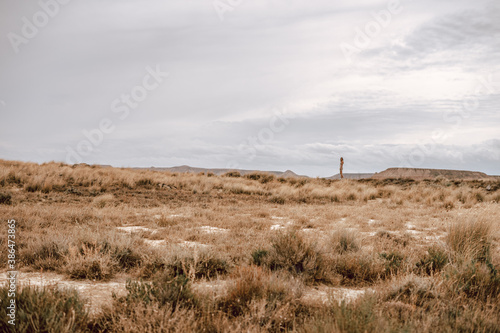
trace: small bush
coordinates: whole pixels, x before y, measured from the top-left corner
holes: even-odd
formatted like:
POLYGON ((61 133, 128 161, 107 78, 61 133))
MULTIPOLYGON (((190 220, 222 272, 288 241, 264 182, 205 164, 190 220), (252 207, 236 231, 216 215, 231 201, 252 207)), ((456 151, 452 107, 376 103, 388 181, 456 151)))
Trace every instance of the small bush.
POLYGON ((0 204, 10 205, 12 203, 11 199, 12 199, 11 195, 7 193, 0 193, 0 204))
POLYGON ((463 293, 469 297, 473 297, 480 300, 485 301, 497 298, 500 294, 500 274, 498 274, 498 270, 491 264, 487 264, 482 262, 469 261, 469 262, 460 263, 456 265, 452 265, 445 271, 445 275, 448 280, 451 290, 455 293, 459 294, 463 293))
MULTIPOLYGON (((81 332, 86 331, 86 326, 88 319, 88 314, 81 299, 75 290, 61 290, 55 287, 47 287, 41 288, 29 287, 25 287, 17 291, 16 300, 16 324, 14 332, 81 332)), ((9 332, 7 327, 11 326, 8 322, 9 318, 6 310, 10 298, 8 296, 8 287, 2 286, 0 289, 0 307, 3 309, 0 312, 0 327, 3 327, 2 332, 9 332)))
POLYGON ((245 178, 253 180, 259 181, 263 184, 270 182, 274 180, 274 175, 267 173, 252 173, 245 175, 245 178))
POLYGON ((439 247, 435 246, 428 249, 427 255, 418 262, 417 262, 416 266, 419 271, 428 275, 430 275, 440 271, 448 262, 448 257, 445 251, 439 247))
POLYGON ((280 196, 275 195, 273 196, 268 200, 272 203, 275 203, 280 205, 284 205, 286 201, 286 199, 280 196))
POLYGON ((72 278, 77 279, 104 280, 112 277, 116 269, 116 265, 109 254, 103 252, 101 247, 93 248, 83 245, 81 252, 75 247, 70 247, 68 255, 64 256, 66 257, 67 264, 64 271, 72 278))
POLYGON ((23 264, 31 267, 35 269, 56 270, 65 264, 64 255, 68 249, 60 248, 59 244, 55 242, 45 242, 43 241, 39 243, 34 243, 29 245, 21 250, 20 252, 23 264))
POLYGON ((165 273, 172 278, 183 274, 193 280, 203 278, 214 278, 218 276, 227 274, 229 272, 230 266, 226 259, 222 257, 209 252, 203 252, 197 255, 187 254, 176 254, 166 260, 165 267, 165 273))
POLYGON ((414 276, 409 276, 404 279, 400 282, 395 284, 388 293, 384 299, 397 302, 403 302, 409 304, 418 306, 422 306, 428 301, 437 297, 437 294, 432 283, 429 278, 425 279, 420 277, 414 276))
POLYGON ((326 263, 322 255, 315 246, 303 239, 300 235, 293 231, 279 233, 271 240, 272 248, 265 260, 266 264, 273 270, 285 270, 295 275, 301 276, 307 281, 319 281, 327 279, 326 263))
POLYGON ((385 253, 385 252, 380 254, 381 259, 382 258, 386 260, 385 261, 386 271, 391 274, 393 274, 399 272, 402 268, 404 260, 404 256, 397 252, 395 252, 385 253))
POLYGON ((263 249, 257 249, 259 250, 255 250, 252 254, 252 259, 253 263, 259 266, 263 264, 264 262, 265 257, 268 255, 268 251, 263 249))
POLYGON ((227 177, 237 178, 241 177, 241 176, 240 172, 236 171, 230 171, 226 173, 222 176, 227 177))
POLYGON ((143 178, 139 180, 134 184, 137 186, 151 187, 156 185, 156 182, 149 178, 143 178))
POLYGON ((387 277, 387 271, 383 261, 379 258, 374 257, 361 253, 345 253, 347 254, 337 256, 333 262, 334 270, 341 278, 341 284, 345 285, 349 285, 369 283, 374 283, 379 279, 387 277))
POLYGON ((191 290, 189 279, 185 275, 180 275, 172 279, 165 276, 156 277, 153 282, 131 281, 127 281, 126 286, 128 293, 126 296, 118 299, 118 303, 123 303, 128 308, 133 309, 134 306, 138 304, 144 304, 149 305, 154 303, 161 307, 169 304, 174 309, 178 307, 192 307, 196 305, 197 301, 191 290))
POLYGON ((24 185, 24 190, 28 192, 34 192, 41 191, 42 187, 42 184, 34 182, 32 182, 24 185))
POLYGON ((447 238, 447 243, 454 252, 461 257, 483 261, 487 261, 490 257, 491 241, 491 234, 492 226, 491 222, 484 217, 480 216, 474 216, 463 219, 450 226, 447 238))
POLYGON ((266 272, 262 269, 254 266, 240 268, 237 272, 235 280, 229 285, 227 293, 219 302, 219 308, 232 317, 243 316, 253 312, 258 309, 253 316, 256 316, 261 327, 275 327, 269 331, 287 331, 286 328, 290 326, 296 318, 294 311, 294 300, 299 298, 302 290, 300 284, 293 280, 288 280, 266 272))
POLYGON ((124 248, 115 248, 114 253, 111 254, 112 259, 117 262, 118 266, 123 269, 128 270, 132 268, 139 266, 142 262, 142 257, 135 251, 128 247, 124 248))
POLYGON ((355 252, 359 250, 360 246, 356 233, 350 230, 346 229, 341 229, 334 232, 331 238, 330 243, 333 247, 336 253, 342 254, 348 252, 355 252))
POLYGON ((93 205, 98 208, 104 208, 105 206, 109 206, 113 204, 115 200, 114 196, 111 194, 105 194, 95 197, 93 200, 93 205))

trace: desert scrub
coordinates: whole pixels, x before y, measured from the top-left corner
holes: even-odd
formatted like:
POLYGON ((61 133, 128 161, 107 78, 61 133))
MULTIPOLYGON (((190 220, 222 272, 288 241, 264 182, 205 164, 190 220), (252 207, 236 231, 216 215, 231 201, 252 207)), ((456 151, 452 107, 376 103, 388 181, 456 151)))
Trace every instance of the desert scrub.
POLYGON ((400 253, 396 251, 392 251, 388 253, 384 252, 380 253, 380 257, 385 260, 385 269, 387 274, 396 274, 401 271, 403 270, 406 257, 400 253))
POLYGON ((252 259, 252 263, 258 266, 263 265, 265 262, 265 258, 268 254, 269 253, 267 250, 263 249, 258 249, 254 251, 253 251, 251 255, 252 259))
POLYGON ((118 303, 123 303, 126 307, 133 306, 139 303, 145 304, 146 305, 155 304, 161 307, 169 304, 174 310, 177 306, 188 307, 193 307, 198 303, 191 289, 190 281, 186 276, 182 275, 177 276, 172 279, 166 275, 159 275, 154 278, 152 282, 136 281, 127 280, 126 287, 128 293, 125 297, 117 298, 118 303))
POLYGON ((284 197, 276 195, 274 195, 269 198, 269 202, 281 205, 284 205, 286 203, 286 199, 284 197))
POLYGON ((0 204, 9 205, 12 203, 12 196, 8 193, 4 193, 0 192, 0 204))
POLYGON ((422 258, 416 264, 417 271, 427 275, 431 275, 442 270, 449 261, 448 256, 444 248, 435 245, 427 249, 427 254, 422 258))
POLYGON ((496 300, 500 295, 500 275, 497 267, 495 267, 490 263, 478 262, 474 260, 470 261, 462 262, 448 266, 448 268, 443 272, 447 282, 448 291, 455 295, 459 295, 463 294, 469 297, 477 299, 486 302, 489 300, 496 300))
POLYGON ((65 257, 66 261, 66 266, 64 267, 64 271, 70 278, 77 279, 102 280, 106 280, 112 277, 117 269, 116 264, 112 259, 109 253, 107 253, 100 247, 91 247, 84 245, 79 249, 74 246, 70 246, 68 253, 65 257))
POLYGON ((448 235, 446 239, 448 245, 455 254, 458 260, 465 259, 465 260, 472 259, 482 261, 486 261, 490 260, 492 221, 483 216, 477 215, 464 217, 455 223, 451 224, 448 231, 448 235))
MULTIPOLYGON (((18 290, 16 297, 16 305, 17 307, 16 320, 15 332, 78 332, 85 332, 87 327, 88 315, 83 302, 75 290, 61 289, 54 287, 45 287, 41 288, 31 287, 25 287, 18 290)), ((2 286, 0 289, 0 308, 5 309, 9 300, 8 295, 8 287, 2 286)), ((11 326, 6 322, 10 319, 6 315, 6 311, 2 310, 0 313, 0 328, 2 328, 2 332, 10 332, 6 328, 11 326)))
POLYGON ((333 258, 331 263, 334 271, 340 278, 340 284, 345 285, 362 285, 375 283, 380 279, 384 279, 388 274, 384 260, 375 256, 361 252, 353 253, 352 252, 341 255, 337 255, 333 258))
POLYGON ((224 275, 228 273, 231 267, 229 259, 222 255, 209 251, 191 253, 182 251, 177 252, 179 253, 175 253, 166 258, 165 257, 164 271, 167 276, 174 277, 184 275, 193 280, 203 278, 209 279, 224 275))
POLYGON ((251 313, 254 321, 266 331, 285 331, 291 328, 296 317, 296 311, 299 309, 297 301, 301 297, 303 285, 296 279, 292 279, 269 272, 257 266, 250 266, 246 267, 241 267, 233 274, 233 278, 229 285, 226 295, 217 301, 217 308, 226 313, 231 317, 245 316, 251 313))
POLYGON ((275 234, 271 241, 271 248, 265 257, 264 262, 271 270, 285 270, 297 276, 301 276, 305 281, 313 282, 314 281, 324 281, 329 279, 328 274, 329 267, 323 255, 315 245, 304 239, 301 235, 294 231, 288 231, 286 232, 279 232, 275 234))
POLYGON ((430 301, 436 299, 439 294, 432 278, 425 278, 413 275, 408 275, 399 280, 391 281, 391 286, 383 297, 385 301, 400 302, 421 307, 425 306, 429 307, 430 301))
POLYGON ((92 203, 95 207, 99 208, 103 208, 107 206, 113 206, 115 202, 115 198, 113 194, 105 194, 98 196, 93 199, 92 203))
POLYGON ((24 243, 19 252, 22 264, 38 270, 40 269, 47 270, 57 270, 65 264, 65 256, 68 250, 68 246, 60 241, 48 241, 40 239, 30 239, 28 242, 24 243))
POLYGON ((349 252, 356 252, 361 248, 360 243, 358 240, 358 235, 354 231, 347 229, 341 229, 334 232, 330 238, 330 242, 329 243, 335 252, 341 254, 349 252))

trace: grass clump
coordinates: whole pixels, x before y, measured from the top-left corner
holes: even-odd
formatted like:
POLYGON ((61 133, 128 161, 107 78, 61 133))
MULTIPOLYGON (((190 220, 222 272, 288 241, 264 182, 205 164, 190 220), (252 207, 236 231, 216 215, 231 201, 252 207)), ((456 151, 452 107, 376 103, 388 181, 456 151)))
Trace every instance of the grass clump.
POLYGON ((386 265, 381 258, 363 253, 345 253, 347 254, 339 255, 333 259, 332 265, 335 273, 340 276, 342 285, 356 285, 360 284, 362 285, 367 283, 371 284, 380 279, 384 279, 387 275, 386 265))
POLYGON ((358 251, 361 247, 356 233, 348 229, 341 229, 334 232, 330 240, 330 244, 332 245, 336 253, 343 254, 349 252, 354 252, 358 251))
POLYGON ((464 258, 472 259, 482 261, 486 261, 490 259, 491 241, 492 222, 484 217, 476 215, 459 220, 457 223, 452 224, 449 228, 447 239, 447 243, 457 256, 464 258))
POLYGON ((286 199, 283 197, 278 195, 274 195, 268 200, 272 203, 278 204, 280 205, 284 205, 286 203, 286 199))
POLYGON ((271 270, 286 270, 294 275, 303 277, 307 281, 318 281, 327 280, 327 265, 323 256, 313 244, 307 241, 299 234, 294 231, 277 233, 271 241, 272 247, 265 259, 265 262, 271 270))
POLYGON ((500 296, 500 274, 498 273, 498 269, 488 262, 488 264, 472 260, 467 262, 451 265, 445 272, 445 276, 447 279, 449 291, 456 295, 463 295, 483 301, 494 300, 500 296))
POLYGON ((12 204, 12 196, 10 194, 6 193, 1 193, 0 191, 0 204, 8 205, 12 204))
POLYGON ((428 248, 427 253, 420 261, 416 263, 416 267, 418 271, 428 275, 431 275, 442 270, 449 261, 448 256, 444 248, 438 246, 435 246, 428 248))
POLYGON ((227 172, 222 176, 226 177, 237 178, 241 177, 241 176, 240 172, 236 171, 230 171, 228 172, 227 172))
POLYGON ((115 199, 114 195, 110 194, 104 194, 99 196, 98 196, 93 199, 92 203, 95 207, 99 208, 103 208, 107 206, 113 206, 115 201, 115 199))
MULTIPOLYGON (((88 314, 84 307, 84 303, 75 290, 59 289, 55 287, 47 287, 41 288, 29 287, 25 287, 17 291, 16 300, 16 325, 12 332, 81 332, 87 331, 88 314)), ((2 286, 0 289, 0 307, 3 309, 0 312, 0 325, 2 328, 2 332, 9 332, 8 328, 12 326, 8 322, 9 318, 5 310, 9 302, 8 291, 8 287, 2 286)))
POLYGON ((290 280, 272 273, 267 272, 260 267, 254 266, 242 267, 234 274, 234 279, 228 288, 227 294, 218 302, 218 308, 228 315, 231 318, 251 315, 254 323, 261 327, 261 331, 288 331, 292 326, 297 317, 298 305, 296 301, 300 296, 302 291, 302 286, 297 280, 290 280))
POLYGON ((166 275, 159 275, 152 282, 134 281, 127 281, 126 286, 128 293, 126 296, 118 299, 118 303, 123 303, 126 307, 135 305, 139 303, 147 305, 154 303, 160 307, 168 304, 172 306, 172 308, 183 307, 191 307, 195 306, 197 302, 195 297, 191 290, 189 279, 183 275, 176 276, 175 278, 171 279, 166 275))
POLYGON ((165 274, 173 278, 177 276, 184 275, 188 277, 192 280, 204 278, 208 279, 213 278, 227 274, 230 269, 230 265, 227 259, 219 255, 206 251, 208 252, 196 253, 177 253, 166 259, 164 268, 165 274))
POLYGON ((400 302, 417 306, 423 306, 431 300, 437 298, 437 292, 433 283, 429 278, 424 278, 412 275, 410 275, 395 283, 394 285, 385 296, 385 301, 400 302))
POLYGON ((251 253, 252 259, 252 261, 255 265, 260 266, 264 264, 266 256, 268 255, 269 251, 268 251, 264 249, 258 249, 251 253))
POLYGON ((244 176, 245 178, 257 181, 259 181, 263 184, 265 184, 273 181, 275 177, 274 176, 274 175, 267 173, 251 173, 244 176))
POLYGON ((116 264, 111 258, 110 254, 104 252, 101 247, 94 248, 83 245, 80 251, 77 247, 70 247, 67 255, 65 256, 67 264, 64 268, 65 273, 69 275, 70 278, 77 279, 102 280, 106 280, 112 277, 116 270, 116 264))
POLYGON ((29 244, 19 252, 23 265, 29 266, 35 269, 52 270, 56 270, 63 266, 65 262, 64 254, 68 251, 60 244, 54 241, 44 242, 46 241, 38 242, 34 242, 29 244))
POLYGON ((384 252, 380 254, 380 257, 385 260, 386 273, 390 274, 394 274, 397 273, 402 270, 405 257, 401 254, 398 252, 392 251, 388 253, 384 252))

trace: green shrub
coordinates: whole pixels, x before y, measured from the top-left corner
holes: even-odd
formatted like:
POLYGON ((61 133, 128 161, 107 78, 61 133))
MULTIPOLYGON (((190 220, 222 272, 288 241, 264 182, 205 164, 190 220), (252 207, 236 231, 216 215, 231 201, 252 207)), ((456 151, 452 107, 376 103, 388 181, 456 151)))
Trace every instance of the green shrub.
POLYGON ((445 275, 450 285, 450 289, 457 294, 465 294, 466 296, 475 298, 486 302, 489 299, 494 299, 500 296, 500 276, 497 269, 490 263, 477 262, 473 260, 468 262, 460 263, 456 265, 452 265, 445 271, 445 275))
POLYGON ((127 247, 128 248, 115 248, 114 253, 111 254, 112 259, 116 261, 119 267, 128 270, 135 267, 139 266, 142 262, 142 257, 132 249, 127 247))
MULTIPOLYGON (((47 287, 41 288, 29 287, 25 287, 17 291, 16 300, 17 309, 16 316, 16 324, 15 329, 10 332, 85 332, 88 319, 88 314, 81 299, 75 290, 59 289, 55 287, 47 287)), ((9 332, 8 327, 12 327, 7 322, 10 318, 5 314, 8 300, 8 287, 2 286, 0 289, 0 306, 2 310, 0 313, 0 326, 3 332, 9 332)))
POLYGON ((448 257, 446 253, 442 248, 436 246, 428 249, 428 254, 418 262, 417 262, 416 266, 419 271, 428 275, 430 275, 440 271, 448 262, 448 257))
POLYGON ((267 250, 261 249, 257 249, 259 250, 255 250, 252 254, 252 259, 253 263, 259 266, 263 264, 264 262, 265 257, 267 256, 269 252, 267 250))
POLYGON ((386 271, 391 274, 392 274, 396 273, 402 269, 402 267, 404 260, 404 256, 397 252, 395 252, 385 253, 385 252, 380 254, 381 259, 382 258, 386 260, 385 261, 386 271))

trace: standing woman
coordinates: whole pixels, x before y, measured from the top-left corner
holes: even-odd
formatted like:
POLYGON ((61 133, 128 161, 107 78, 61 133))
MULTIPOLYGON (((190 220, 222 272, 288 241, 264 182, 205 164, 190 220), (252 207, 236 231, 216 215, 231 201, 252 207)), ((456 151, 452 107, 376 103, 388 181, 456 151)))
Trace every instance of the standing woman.
POLYGON ((343 170, 344 160, 342 156, 340 159, 340 176, 342 180, 344 178, 343 174, 343 170))

